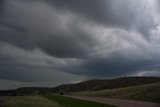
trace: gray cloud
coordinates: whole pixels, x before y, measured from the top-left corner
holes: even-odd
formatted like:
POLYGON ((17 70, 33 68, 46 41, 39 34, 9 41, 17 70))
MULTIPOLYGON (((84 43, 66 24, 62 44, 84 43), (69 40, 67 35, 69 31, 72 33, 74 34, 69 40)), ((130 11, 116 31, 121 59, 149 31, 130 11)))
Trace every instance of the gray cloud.
MULTIPOLYGON (((156 0, 151 1, 149 0, 144 1, 136 0, 121 0, 117 1, 113 0, 62 0, 20 0, 7 0, 3 1, 0 1, 0 72, 0 78, 2 81, 0 85, 7 81, 7 84, 10 84, 10 81, 16 81, 14 85, 19 84, 18 86, 44 86, 45 83, 55 84, 66 83, 83 80, 91 78, 108 78, 126 75, 138 75, 143 71, 158 69, 160 61, 159 56, 160 49, 159 48, 159 43, 160 39, 158 35, 160 34, 159 23, 160 25, 159 19, 160 15, 157 10, 156 0)), ((151 75, 150 71, 147 75, 151 75)))
POLYGON ((154 17, 150 14, 153 14, 148 7, 147 7, 150 2, 146 1, 142 1, 136 0, 135 1, 129 0, 122 0, 118 1, 114 0, 101 0, 101 2, 98 1, 100 0, 80 0, 82 1, 76 0, 67 0, 69 1, 61 0, 55 0, 50 2, 54 3, 53 4, 53 5, 63 9, 68 9, 74 12, 77 12, 86 17, 92 20, 105 25, 106 26, 121 27, 129 30, 131 29, 135 29, 147 38, 150 34, 150 30, 153 29, 155 29, 157 25, 154 20, 154 17))
POLYGON ((68 65, 69 64, 76 63, 76 61, 69 60, 65 59, 60 59, 48 56, 44 54, 40 51, 39 50, 31 51, 26 51, 11 45, 4 44, 0 46, 0 52, 1 50, 0 59, 1 59, 0 64, 1 64, 0 69, 1 69, 0 76, 1 79, 6 79, 11 80, 22 81, 27 82, 25 81, 34 82, 49 82, 60 81, 60 82, 72 79, 75 80, 79 78, 80 79, 83 77, 59 71, 60 67, 63 67, 68 65))
POLYGON ((2 13, 1 24, 2 24, 1 29, 1 36, 0 38, 2 42, 8 42, 20 47, 27 49, 32 49, 39 48, 41 49, 48 54, 59 57, 86 57, 89 52, 91 51, 90 49, 96 44, 96 40, 87 33, 80 28, 77 28, 78 24, 76 25, 72 25, 76 22, 74 21, 77 16, 72 16, 72 14, 69 16, 70 13, 64 13, 64 11, 62 11, 63 14, 57 12, 57 11, 53 10, 49 7, 38 2, 38 3, 33 5, 25 4, 19 0, 18 4, 17 2, 9 3, 8 4, 5 8, 4 13, 2 13), (25 5, 27 6, 23 8, 18 5, 25 5), (41 13, 36 13, 40 10, 38 9, 42 9, 41 13), (12 8, 9 7, 12 6, 12 8), (62 28, 65 27, 67 28, 62 28))

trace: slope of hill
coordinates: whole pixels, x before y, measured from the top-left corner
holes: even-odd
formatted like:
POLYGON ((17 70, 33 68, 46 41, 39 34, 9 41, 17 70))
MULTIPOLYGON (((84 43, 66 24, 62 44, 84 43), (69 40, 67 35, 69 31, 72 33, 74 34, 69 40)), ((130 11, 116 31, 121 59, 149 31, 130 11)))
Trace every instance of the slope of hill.
POLYGON ((86 90, 91 91, 95 91, 109 89, 121 88, 125 87, 134 86, 148 84, 153 83, 160 82, 160 77, 123 77, 119 78, 112 79, 102 80, 93 80, 85 81, 75 84, 67 84, 61 85, 57 87, 53 88, 55 92, 61 91, 66 92, 71 92, 86 91, 86 90))
POLYGON ((113 98, 126 99, 134 100, 147 101, 153 102, 160 103, 160 83, 151 83, 153 84, 142 85, 129 87, 116 89, 111 89, 99 91, 93 91, 95 92, 87 91, 79 92, 71 93, 69 93, 73 95, 84 96, 101 97, 113 98))
POLYGON ((84 81, 76 84, 66 84, 58 86, 53 88, 37 87, 27 87, 19 88, 10 92, 6 92, 5 90, 5 94, 4 93, 4 91, 0 91, 3 95, 35 95, 39 94, 40 95, 51 94, 63 92, 64 93, 76 92, 83 91, 96 91, 109 89, 113 89, 127 87, 141 85, 153 83, 160 82, 160 77, 120 77, 122 78, 108 79, 101 79, 84 81))

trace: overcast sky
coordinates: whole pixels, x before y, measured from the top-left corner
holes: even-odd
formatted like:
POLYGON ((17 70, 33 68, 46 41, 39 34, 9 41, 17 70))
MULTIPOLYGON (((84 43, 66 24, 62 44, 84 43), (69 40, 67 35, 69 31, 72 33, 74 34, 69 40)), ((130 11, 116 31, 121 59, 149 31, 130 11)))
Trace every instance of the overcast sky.
POLYGON ((107 78, 113 78, 123 76, 160 76, 160 0, 0 0, 0 90, 9 89, 13 89, 26 86, 40 86, 51 87, 66 83, 74 83, 89 79, 100 78, 98 79, 107 78))

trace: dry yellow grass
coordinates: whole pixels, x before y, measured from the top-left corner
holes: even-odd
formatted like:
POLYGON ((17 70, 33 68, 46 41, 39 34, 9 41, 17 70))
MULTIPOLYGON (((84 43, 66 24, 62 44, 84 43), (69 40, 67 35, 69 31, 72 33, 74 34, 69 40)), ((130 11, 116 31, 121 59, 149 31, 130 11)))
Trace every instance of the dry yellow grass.
POLYGON ((16 97, 6 97, 2 98, 0 103, 0 107, 64 107, 55 102, 49 100, 43 97, 37 96, 20 96, 16 97))

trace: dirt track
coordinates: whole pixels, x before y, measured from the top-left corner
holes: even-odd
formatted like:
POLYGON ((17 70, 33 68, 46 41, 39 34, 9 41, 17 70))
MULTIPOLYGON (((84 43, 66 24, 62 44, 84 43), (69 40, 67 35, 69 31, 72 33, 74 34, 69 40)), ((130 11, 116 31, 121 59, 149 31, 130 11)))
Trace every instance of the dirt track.
POLYGON ((126 100, 118 99, 104 98, 91 97, 77 96, 73 96, 67 95, 67 97, 72 97, 73 98, 80 99, 84 100, 93 101, 106 104, 117 105, 119 107, 160 107, 160 104, 147 102, 140 101, 136 101, 126 100))

